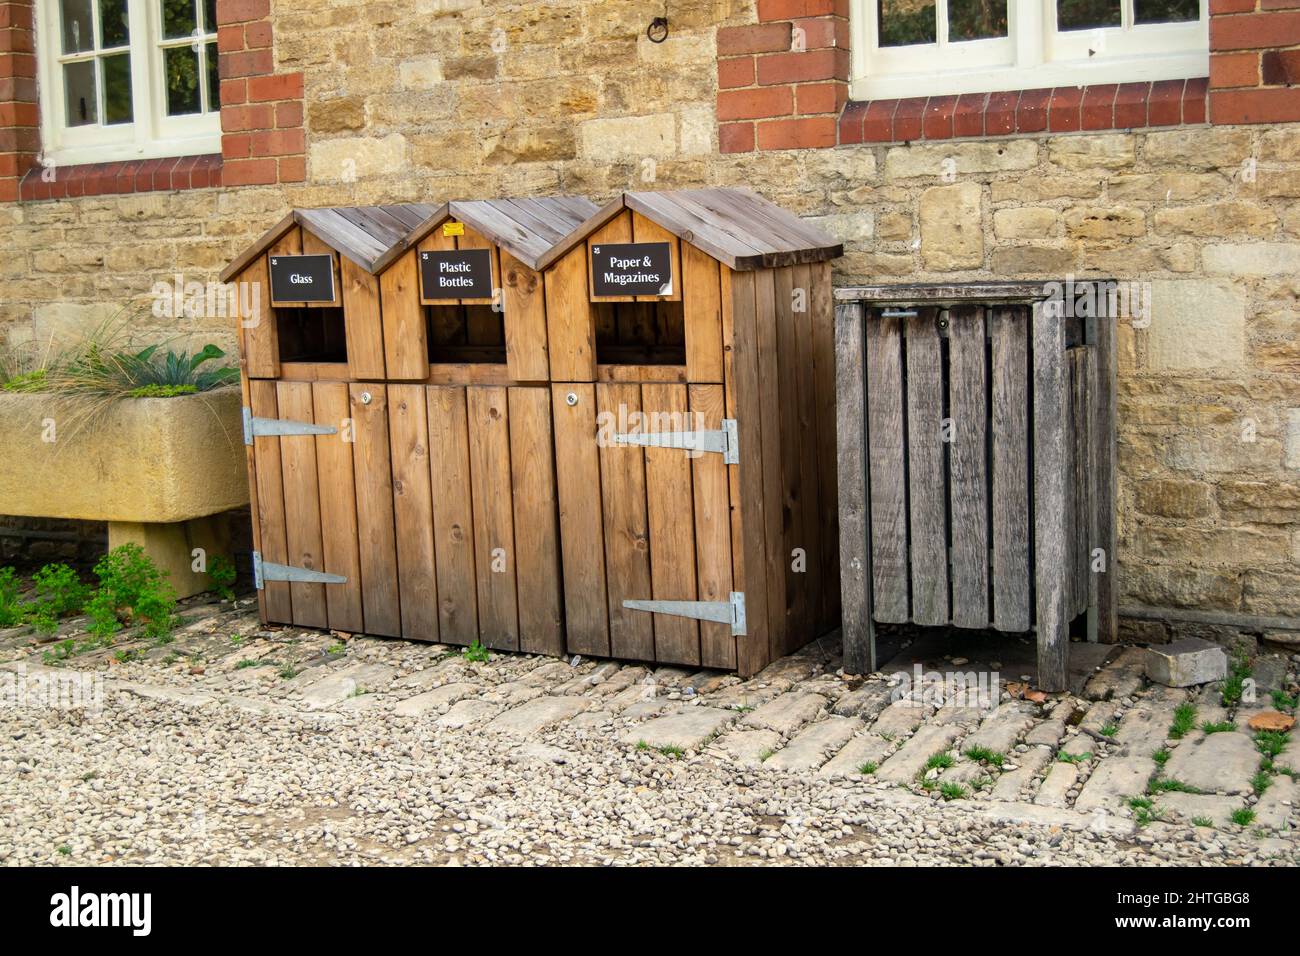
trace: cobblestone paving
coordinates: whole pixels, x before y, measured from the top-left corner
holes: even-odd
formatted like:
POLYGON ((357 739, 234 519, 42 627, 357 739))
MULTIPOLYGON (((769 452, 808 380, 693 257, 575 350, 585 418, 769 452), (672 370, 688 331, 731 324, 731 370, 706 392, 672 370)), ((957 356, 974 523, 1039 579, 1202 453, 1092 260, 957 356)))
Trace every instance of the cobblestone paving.
POLYGON ((715 672, 497 653, 477 663, 451 647, 262 626, 245 600, 239 605, 191 602, 173 639, 164 645, 121 637, 111 648, 86 648, 73 620, 56 641, 41 643, 27 631, 0 632, 0 681, 6 680, 0 752, 0 862, 433 863, 735 863, 739 862, 972 864, 1300 863, 1296 801, 1300 746, 1257 740, 1246 722, 1271 705, 1270 690, 1294 693, 1298 658, 1267 658, 1256 665, 1258 702, 1224 708, 1217 686, 1178 692, 1145 682, 1138 649, 1124 649, 1088 681, 1082 694, 1020 700, 1004 682, 986 703, 909 699, 883 675, 844 675, 832 641, 818 642, 747 681, 715 672), (41 691, 72 674, 101 693, 100 707, 49 706, 41 691), (1171 729, 1179 717, 1193 728, 1178 737, 1171 729))

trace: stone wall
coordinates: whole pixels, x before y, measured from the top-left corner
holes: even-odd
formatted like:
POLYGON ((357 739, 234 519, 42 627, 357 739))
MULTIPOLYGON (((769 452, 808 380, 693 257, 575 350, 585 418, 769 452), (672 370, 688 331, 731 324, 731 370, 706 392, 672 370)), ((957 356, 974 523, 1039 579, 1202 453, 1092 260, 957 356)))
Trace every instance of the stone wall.
MULTIPOLYGON (((306 182, 0 205, 0 326, 11 338, 43 338, 64 324, 84 325, 174 276, 205 280, 290 207, 572 191, 603 201, 621 189, 743 184, 816 221, 845 240, 847 254, 836 266, 838 281, 911 281, 1106 275, 1151 284, 1150 321, 1125 319, 1120 329, 1120 558, 1125 602, 1300 615, 1300 225, 1300 125, 1210 127, 1006 137, 722 155, 717 143, 717 26, 754 22, 749 3, 691 0, 671 5, 669 40, 654 45, 643 34, 653 10, 614 1, 576 4, 438 0, 395 3, 274 0, 275 70, 305 76, 306 182)), ((224 321, 142 319, 147 334, 185 334, 231 344, 224 321)))

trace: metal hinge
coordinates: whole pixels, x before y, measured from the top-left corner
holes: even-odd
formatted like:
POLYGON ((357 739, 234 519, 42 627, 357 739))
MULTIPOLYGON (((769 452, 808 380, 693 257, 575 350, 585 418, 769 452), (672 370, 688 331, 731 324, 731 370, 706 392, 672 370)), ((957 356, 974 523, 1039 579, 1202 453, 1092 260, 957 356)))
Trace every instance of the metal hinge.
POLYGON ((265 581, 281 581, 330 584, 342 584, 348 582, 345 576, 264 561, 258 551, 253 551, 253 565, 256 589, 263 590, 265 581))
POLYGON ((726 624, 730 625, 733 637, 747 634, 744 593, 731 591, 728 602, 637 600, 623 600, 623 608, 689 618, 726 624))
POLYGON ((242 411, 243 417, 244 441, 246 445, 252 445, 255 436, 328 435, 338 433, 338 427, 288 420, 254 417, 248 407, 243 407, 242 411))
POLYGON ((615 444, 721 453, 725 464, 739 464, 737 421, 733 419, 721 419, 721 430, 649 433, 615 434, 613 438, 615 444))

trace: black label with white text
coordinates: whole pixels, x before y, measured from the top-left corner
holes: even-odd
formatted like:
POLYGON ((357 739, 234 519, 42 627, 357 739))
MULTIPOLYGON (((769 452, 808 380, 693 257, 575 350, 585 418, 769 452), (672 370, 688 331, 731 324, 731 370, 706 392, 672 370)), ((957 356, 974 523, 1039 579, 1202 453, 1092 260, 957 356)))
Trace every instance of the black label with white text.
POLYGON ((486 248, 448 251, 422 251, 419 255, 422 295, 423 299, 492 299, 493 295, 490 252, 486 248))
POLYGON ((271 298, 273 303, 334 302, 336 298, 334 283, 333 256, 326 254, 288 255, 271 256, 269 260, 270 270, 271 298))
POLYGON ((593 279, 593 293, 596 297, 635 295, 664 296, 672 294, 672 273, 670 244, 665 242, 644 243, 602 243, 591 246, 591 264, 593 279))

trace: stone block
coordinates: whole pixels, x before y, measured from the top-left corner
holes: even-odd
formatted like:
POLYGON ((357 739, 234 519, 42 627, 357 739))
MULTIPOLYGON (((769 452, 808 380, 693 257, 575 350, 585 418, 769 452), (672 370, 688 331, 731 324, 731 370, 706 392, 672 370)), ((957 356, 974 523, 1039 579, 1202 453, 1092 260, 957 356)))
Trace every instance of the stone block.
POLYGON ((984 243, 981 222, 982 190, 978 183, 964 182, 956 185, 934 187, 923 191, 919 201, 919 213, 921 240, 921 255, 926 268, 941 271, 978 268, 983 262, 984 243))
POLYGON ((1221 647, 1202 640, 1188 638, 1159 647, 1148 648, 1146 652, 1145 673, 1152 681, 1172 687, 1187 687, 1224 679, 1227 675, 1227 656, 1221 647))
POLYGON ((1196 279, 1160 280, 1152 282, 1150 296, 1151 324, 1147 332, 1148 364, 1155 371, 1174 371, 1228 366, 1239 367, 1245 363, 1246 333, 1245 301, 1239 289, 1227 282, 1196 279))

